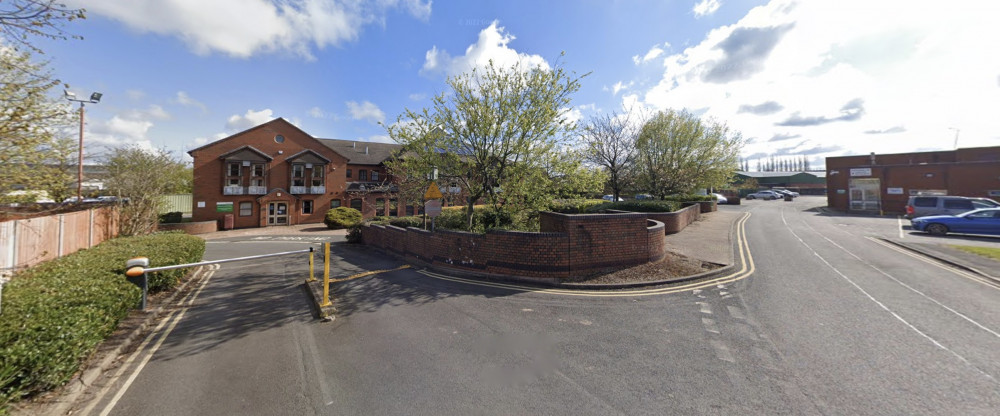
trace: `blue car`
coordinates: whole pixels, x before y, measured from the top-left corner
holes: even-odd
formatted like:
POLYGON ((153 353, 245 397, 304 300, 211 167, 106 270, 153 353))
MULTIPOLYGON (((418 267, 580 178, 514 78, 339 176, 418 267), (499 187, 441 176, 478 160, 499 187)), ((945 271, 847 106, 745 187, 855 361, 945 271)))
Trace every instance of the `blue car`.
POLYGON ((983 234, 1000 235, 1000 208, 987 208, 969 211, 956 215, 941 215, 918 217, 911 220, 911 225, 914 230, 926 232, 935 235, 944 235, 948 233, 983 234))

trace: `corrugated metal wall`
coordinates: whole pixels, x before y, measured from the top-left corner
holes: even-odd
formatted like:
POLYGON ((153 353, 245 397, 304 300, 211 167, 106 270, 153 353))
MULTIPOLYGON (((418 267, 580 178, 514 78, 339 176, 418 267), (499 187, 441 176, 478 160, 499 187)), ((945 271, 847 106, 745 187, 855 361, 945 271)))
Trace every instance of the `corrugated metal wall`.
POLYGON ((180 212, 188 216, 192 214, 193 199, 192 194, 173 194, 173 195, 164 195, 164 202, 163 210, 160 214, 171 212, 180 212))

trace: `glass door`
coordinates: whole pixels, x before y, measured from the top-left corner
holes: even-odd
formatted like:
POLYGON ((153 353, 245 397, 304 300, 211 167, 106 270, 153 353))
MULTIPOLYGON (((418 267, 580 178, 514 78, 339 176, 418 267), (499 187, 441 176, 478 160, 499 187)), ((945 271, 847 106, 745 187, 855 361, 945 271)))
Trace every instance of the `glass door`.
POLYGON ((288 212, 287 208, 288 206, 286 202, 270 202, 268 205, 268 216, 267 225, 288 225, 288 212))

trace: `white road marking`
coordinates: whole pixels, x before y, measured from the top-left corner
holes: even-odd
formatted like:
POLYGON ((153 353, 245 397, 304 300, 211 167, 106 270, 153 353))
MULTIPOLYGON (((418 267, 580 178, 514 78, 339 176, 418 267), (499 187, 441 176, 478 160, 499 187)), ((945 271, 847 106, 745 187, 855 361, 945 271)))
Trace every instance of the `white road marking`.
POLYGON ((901 239, 905 238, 905 234, 904 233, 902 217, 901 216, 897 216, 898 227, 899 237, 901 239))
POLYGON ((711 332, 709 333, 719 334, 720 332, 717 325, 715 321, 709 318, 702 317, 702 322, 705 327, 706 331, 711 332))
POLYGON ((706 314, 711 314, 713 313, 711 307, 711 305, 705 302, 696 302, 700 307, 700 312, 706 314))
MULTIPOLYGON (((109 403, 106 406, 100 414, 102 416, 107 416, 113 409, 158 349, 183 317, 191 305, 213 276, 219 265, 215 264, 213 269, 209 273, 201 284, 186 300, 181 302, 182 308, 180 311, 164 320, 161 325, 170 320, 170 324, 150 350, 146 356, 141 360, 132 373, 109 403)), ((132 356, 139 353, 144 350, 140 347, 132 356)), ((155 331, 149 335, 151 336, 155 335, 155 331)))
POLYGON ((745 314, 742 311, 739 307, 731 306, 727 306, 728 311, 733 318, 738 319, 745 320, 746 318, 745 314))
POLYGON ((710 340, 710 343, 713 347, 716 353, 718 359, 732 363, 734 363, 735 359, 727 346, 722 341, 716 340, 710 340))
MULTIPOLYGON (((788 224, 784 215, 784 209, 781 213, 782 221, 796 239, 831 270, 873 302, 903 324, 908 328, 927 340, 937 347, 949 353, 968 366, 987 378, 995 382, 997 381, 994 377, 975 366, 968 359, 947 347, 933 337, 917 328, 882 302, 877 299, 850 278, 835 267, 800 237, 788 224)), ((821 237, 826 238, 820 234, 821 237)))

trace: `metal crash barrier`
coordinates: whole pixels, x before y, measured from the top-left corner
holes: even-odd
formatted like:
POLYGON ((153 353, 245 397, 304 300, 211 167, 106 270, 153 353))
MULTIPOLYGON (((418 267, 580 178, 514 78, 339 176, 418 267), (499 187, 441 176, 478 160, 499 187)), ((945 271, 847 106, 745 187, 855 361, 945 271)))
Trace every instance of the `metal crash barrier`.
MULTIPOLYGON (((309 273, 308 282, 316 281, 314 274, 314 247, 306 249, 226 259, 148 268, 149 262, 148 257, 136 257, 126 261, 126 277, 129 281, 142 289, 142 295, 140 309, 145 311, 147 303, 148 283, 148 273, 177 269, 215 264, 250 260, 281 256, 305 253, 309 253, 309 273)), ((323 245, 324 260, 323 265, 323 298, 320 306, 324 307, 332 305, 329 294, 330 276, 330 243, 326 241, 323 245)))

